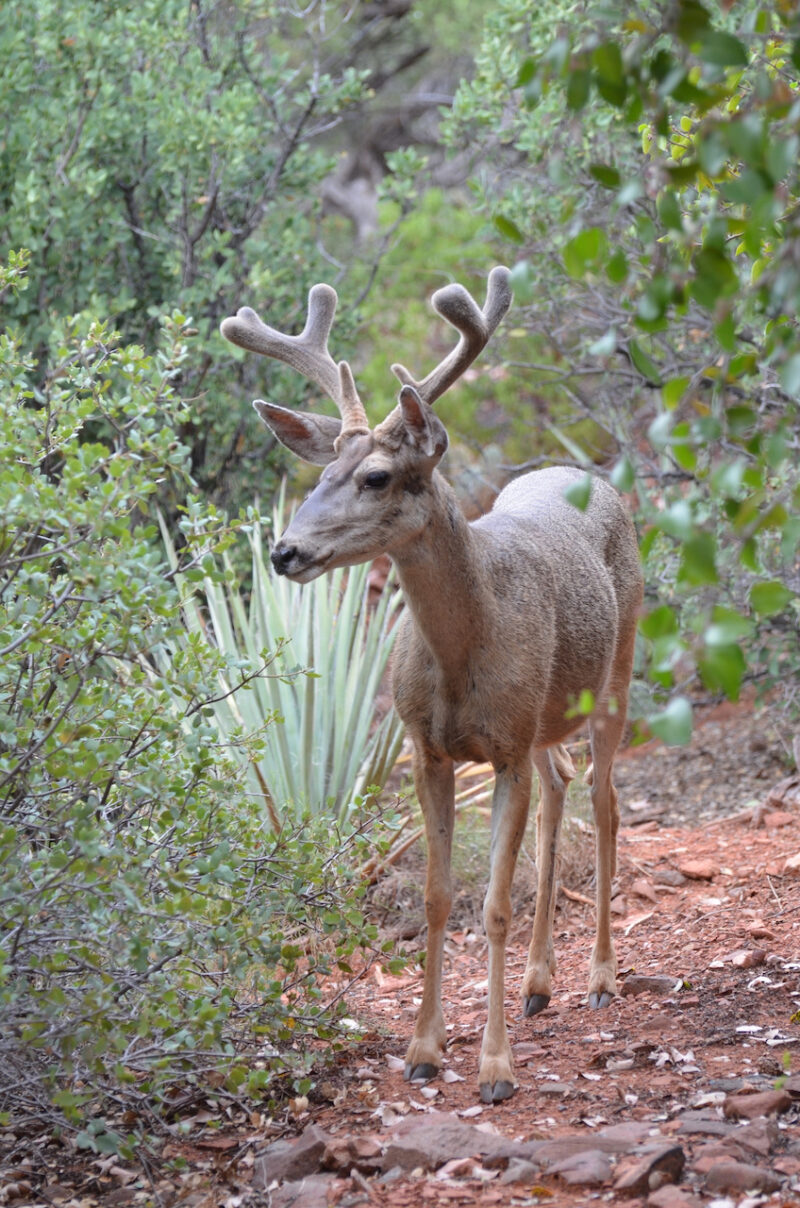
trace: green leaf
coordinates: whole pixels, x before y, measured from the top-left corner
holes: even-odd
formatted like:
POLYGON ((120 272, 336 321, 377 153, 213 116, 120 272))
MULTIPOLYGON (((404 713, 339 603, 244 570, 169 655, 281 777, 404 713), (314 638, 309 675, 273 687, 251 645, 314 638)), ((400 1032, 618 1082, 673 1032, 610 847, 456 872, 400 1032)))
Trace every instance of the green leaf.
POLYGON ((703 306, 710 310, 714 308, 718 300, 737 292, 739 283, 736 272, 729 260, 723 253, 714 248, 704 247, 695 255, 693 264, 695 275, 690 288, 693 297, 703 306))
POLYGON ((583 108, 589 98, 591 86, 591 74, 586 68, 573 68, 569 73, 567 80, 566 95, 567 106, 573 111, 577 111, 583 108))
POLYGON ((585 512, 589 505, 592 490, 593 478, 589 473, 568 486, 564 491, 564 498, 579 510, 585 512))
POLYGON ((746 667, 744 656, 739 645, 710 646, 706 652, 698 661, 698 668, 705 686, 711 691, 722 691, 731 700, 738 699, 746 667))
POLYGON ((619 45, 616 41, 602 44, 592 52, 592 62, 595 69, 595 82, 601 96, 612 105, 620 108, 624 105, 628 92, 626 75, 619 45))
POLYGON ((800 353, 795 353, 786 360, 780 369, 779 374, 781 384, 786 393, 795 398, 800 398, 800 353))
POLYGON ((531 58, 526 58, 520 66, 514 86, 516 88, 521 88, 530 83, 537 73, 537 64, 535 59, 531 58))
POLYGON ((746 66, 748 62, 748 54, 741 41, 729 33, 719 30, 708 29, 703 33, 697 53, 704 62, 719 66, 746 66))
POLYGON ((525 237, 516 224, 510 219, 503 215, 496 215, 494 218, 494 224, 496 228, 503 237, 515 243, 520 244, 525 243, 525 237))
POLYGON ((606 264, 606 274, 608 278, 612 283, 617 284, 624 282, 627 278, 629 269, 627 257, 622 249, 618 248, 609 258, 606 264))
POLYGON ((658 197, 658 213, 661 220, 667 228, 681 231, 683 226, 681 212, 676 193, 671 190, 664 190, 658 197))
POLYGON ((665 604, 658 607, 645 614, 640 620, 639 627, 643 635, 650 640, 654 640, 665 635, 677 633, 678 629, 678 622, 674 611, 670 606, 665 604))
POLYGON ((647 724, 654 735, 670 746, 680 746, 688 744, 691 738, 693 721, 691 705, 687 698, 680 696, 674 698, 662 712, 649 715, 646 719, 647 724))
POLYGON ((691 42, 708 29, 711 23, 711 19, 707 10, 699 0, 678 0, 676 5, 675 24, 677 36, 684 42, 691 42))
POLYGON ((661 371, 655 362, 643 349, 637 340, 631 339, 629 343, 629 351, 632 362, 639 373, 653 385, 659 385, 661 378, 661 371))
POLYGON ((605 258, 608 250, 608 242, 606 232, 601 227, 590 227, 582 230, 565 245, 562 254, 566 270, 571 277, 581 280, 591 269, 596 269, 605 258))
POLYGON ((712 621, 704 633, 703 638, 705 645, 711 647, 720 647, 732 645, 744 638, 749 638, 754 630, 754 625, 751 619, 742 615, 734 610, 721 606, 716 606, 713 611, 712 621))
POLYGON ((621 181, 620 173, 617 169, 610 165, 599 162, 590 165, 589 170, 593 178, 606 187, 610 189, 618 189, 621 181))
POLYGON ((779 580, 770 580, 765 582, 757 583, 752 586, 749 593, 750 604, 755 612, 763 616, 777 615, 783 611, 793 597, 793 593, 779 580))
POLYGON ((700 532, 683 543, 681 550, 681 558, 678 576, 679 581, 695 586, 718 582, 718 574, 716 566, 716 542, 712 533, 700 532))
POLYGON ((627 454, 623 454, 616 462, 611 472, 610 479, 613 486, 618 490, 624 493, 630 492, 634 486, 635 480, 635 473, 633 464, 627 454))
POLYGON ((670 379, 662 383, 662 397, 665 407, 669 410, 674 410, 682 400, 689 385, 691 379, 687 376, 680 376, 675 378, 670 379))
POLYGON ((685 499, 679 499, 667 507, 657 518, 657 524, 662 531, 675 538, 684 541, 689 539, 694 531, 694 519, 691 505, 685 499))

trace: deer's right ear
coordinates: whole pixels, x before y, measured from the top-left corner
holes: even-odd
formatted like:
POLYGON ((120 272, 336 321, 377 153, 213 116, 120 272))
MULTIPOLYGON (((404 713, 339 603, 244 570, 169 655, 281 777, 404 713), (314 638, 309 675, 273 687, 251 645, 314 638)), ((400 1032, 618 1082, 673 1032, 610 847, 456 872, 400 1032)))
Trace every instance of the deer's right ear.
POLYGON ((289 410, 261 400, 255 400, 253 406, 261 418, 281 443, 302 459, 316 465, 324 466, 336 459, 334 443, 341 430, 342 420, 324 414, 316 415, 289 410))

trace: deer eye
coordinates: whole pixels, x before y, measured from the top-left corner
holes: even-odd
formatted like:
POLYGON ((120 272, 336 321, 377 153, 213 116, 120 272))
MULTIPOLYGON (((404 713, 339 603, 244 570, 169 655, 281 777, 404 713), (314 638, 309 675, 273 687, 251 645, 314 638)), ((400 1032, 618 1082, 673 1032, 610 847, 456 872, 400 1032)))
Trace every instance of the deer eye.
POLYGON ((388 484, 390 480, 390 472, 381 470, 375 470, 367 473, 364 478, 363 483, 364 487, 371 490, 379 490, 385 488, 388 484))

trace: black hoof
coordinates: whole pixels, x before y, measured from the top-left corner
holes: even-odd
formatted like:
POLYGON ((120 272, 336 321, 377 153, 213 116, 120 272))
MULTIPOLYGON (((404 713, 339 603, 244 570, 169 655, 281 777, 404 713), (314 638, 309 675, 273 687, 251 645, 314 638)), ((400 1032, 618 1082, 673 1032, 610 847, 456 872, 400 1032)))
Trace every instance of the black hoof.
POLYGON ((588 1004, 590 1008, 594 1009, 607 1007, 615 996, 607 991, 590 993, 588 997, 588 1004))
POLYGON ((430 1063, 421 1063, 413 1067, 407 1063, 404 1069, 404 1080, 414 1082, 426 1082, 435 1078, 439 1072, 438 1068, 430 1063))
POLYGON ((549 995, 534 994, 530 996, 525 997, 523 1001, 525 1017, 531 1017, 541 1012, 548 1006, 550 999, 549 995))
POLYGON ((482 1102, 488 1104, 497 1103, 510 1098, 514 1093, 516 1088, 513 1082, 505 1080, 501 1080, 493 1084, 486 1083, 480 1084, 480 1097, 482 1102))

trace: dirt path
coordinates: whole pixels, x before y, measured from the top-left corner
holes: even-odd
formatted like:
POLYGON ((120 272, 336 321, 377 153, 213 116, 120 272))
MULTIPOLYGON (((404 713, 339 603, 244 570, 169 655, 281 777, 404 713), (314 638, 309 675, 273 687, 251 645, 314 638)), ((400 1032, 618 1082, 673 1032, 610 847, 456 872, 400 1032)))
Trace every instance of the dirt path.
POLYGON ((367 1026, 365 1038, 345 1049, 306 1101, 294 1101, 275 1121, 239 1114, 220 1130, 218 1118, 196 1116, 187 1135, 167 1141, 162 1157, 187 1163, 183 1171, 164 1166, 151 1182, 111 1162, 84 1162, 31 1198, 0 1182, 0 1203, 80 1206, 129 1204, 301 1208, 371 1204, 400 1208, 421 1203, 580 1206, 595 1202, 670 1208, 800 1205, 800 785, 791 779, 768 795, 787 768, 768 716, 754 718, 745 709, 710 718, 688 752, 664 753, 657 747, 622 759, 619 780, 625 801, 614 921, 623 993, 602 1013, 583 1005, 594 918, 586 886, 565 884, 556 919, 558 967, 552 1003, 535 1019, 522 1020, 518 993, 532 920, 520 915, 509 948, 506 1006, 520 1087, 507 1103, 483 1107, 475 1093, 478 1057, 486 1006, 486 945, 477 927, 449 931, 443 993, 450 1038, 444 1076, 427 1085, 408 1085, 402 1079, 402 1057, 412 1029, 421 987, 421 968, 412 964, 401 978, 374 966, 349 994, 350 1012, 367 1026), (724 776, 728 793, 714 786, 724 776))

